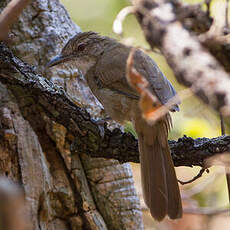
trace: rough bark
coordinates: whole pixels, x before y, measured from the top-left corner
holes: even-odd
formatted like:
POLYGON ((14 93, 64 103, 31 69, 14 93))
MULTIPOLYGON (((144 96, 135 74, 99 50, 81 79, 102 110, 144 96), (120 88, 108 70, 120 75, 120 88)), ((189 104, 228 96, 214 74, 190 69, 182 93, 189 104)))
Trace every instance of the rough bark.
MULTIPOLYGON (((142 216, 138 198, 134 186, 131 170, 129 164, 120 165, 116 160, 93 159, 82 153, 71 156, 70 147, 73 137, 70 131, 49 118, 42 110, 47 104, 41 105, 29 95, 27 90, 21 86, 12 87, 10 91, 6 89, 6 82, 0 85, 1 129, 0 147, 2 151, 0 155, 1 161, 0 172, 21 183, 24 188, 27 202, 27 209, 34 229, 143 229, 142 216)), ((56 0, 35 0, 24 10, 18 21, 14 26, 8 44, 15 54, 34 66, 34 69, 64 88, 66 92, 62 91, 66 98, 66 93, 85 107, 94 117, 103 114, 102 108, 91 94, 83 79, 76 70, 69 66, 66 71, 59 68, 47 71, 44 67, 48 60, 59 52, 67 39, 79 31, 78 27, 73 24, 63 6, 56 0), (74 79, 67 79, 74 76, 74 79)), ((1 10, 5 7, 8 1, 1 1, 0 6, 1 10)), ((48 83, 43 79, 40 83, 46 88, 48 83)), ((14 72, 8 72, 9 77, 14 76, 14 72)), ((9 67, 1 65, 1 70, 9 67)), ((54 107, 59 109, 59 101, 54 107)), ((33 72, 27 71, 32 77, 33 72)), ((54 98, 56 92, 52 91, 54 98)))

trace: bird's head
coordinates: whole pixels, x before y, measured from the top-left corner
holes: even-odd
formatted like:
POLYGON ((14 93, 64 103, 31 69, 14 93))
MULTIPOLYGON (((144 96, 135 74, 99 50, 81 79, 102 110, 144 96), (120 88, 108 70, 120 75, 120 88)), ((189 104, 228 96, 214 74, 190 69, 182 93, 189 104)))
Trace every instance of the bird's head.
POLYGON ((107 43, 108 39, 107 37, 103 37, 94 32, 82 32, 84 33, 79 33, 70 39, 66 44, 62 50, 60 55, 57 56, 50 61, 47 65, 47 67, 51 67, 65 62, 71 62, 76 68, 80 69, 83 73, 84 74, 96 63, 97 59, 101 56, 104 51, 105 44, 107 43))

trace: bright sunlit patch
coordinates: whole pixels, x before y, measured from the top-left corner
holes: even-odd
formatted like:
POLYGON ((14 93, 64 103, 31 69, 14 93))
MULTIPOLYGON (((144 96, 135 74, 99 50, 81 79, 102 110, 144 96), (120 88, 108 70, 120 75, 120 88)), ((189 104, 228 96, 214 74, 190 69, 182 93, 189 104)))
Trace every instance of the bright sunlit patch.
POLYGON ((203 119, 199 118, 193 118, 183 122, 183 127, 181 127, 181 132, 186 135, 190 137, 196 138, 201 137, 205 137, 209 138, 213 137, 218 136, 218 130, 212 129, 212 128, 209 122, 203 119))

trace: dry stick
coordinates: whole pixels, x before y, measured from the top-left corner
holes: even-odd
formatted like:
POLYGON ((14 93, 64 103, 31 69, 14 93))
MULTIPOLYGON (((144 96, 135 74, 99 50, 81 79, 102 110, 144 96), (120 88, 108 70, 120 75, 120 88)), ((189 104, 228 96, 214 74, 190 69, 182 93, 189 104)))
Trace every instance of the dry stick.
POLYGON ((18 17, 29 2, 31 0, 12 0, 6 7, 2 12, 0 15, 0 40, 2 40, 6 39, 9 32, 10 28, 17 19, 18 17))
POLYGON ((168 102, 163 105, 158 109, 154 112, 154 116, 151 117, 153 118, 150 118, 150 122, 154 123, 155 122, 165 115, 169 112, 173 105, 177 104, 180 100, 183 100, 188 98, 194 95, 190 88, 188 88, 183 90, 182 90, 175 95, 175 96, 168 100, 168 102))
POLYGON ((190 180, 184 182, 180 180, 177 181, 182 185, 188 184, 193 182, 199 178, 202 177, 203 173, 207 170, 205 168, 201 168, 201 169, 197 175, 195 176, 190 180))
POLYGON ((113 23, 113 29, 114 33, 119 34, 117 35, 122 35, 123 31, 123 27, 122 25, 124 20, 129 14, 133 14, 135 12, 135 8, 133 6, 129 6, 124 8, 118 13, 118 14, 116 18, 113 23))
MULTIPOLYGON (((119 35, 119 36, 123 37, 123 23, 127 16, 135 13, 135 8, 133 6, 130 6, 123 8, 117 15, 113 23, 113 31, 114 33, 119 35)), ((159 51, 161 50, 154 49, 150 49, 144 48, 140 46, 135 47, 138 48, 148 53, 152 52, 156 53, 160 55, 162 55, 163 54, 159 51)))

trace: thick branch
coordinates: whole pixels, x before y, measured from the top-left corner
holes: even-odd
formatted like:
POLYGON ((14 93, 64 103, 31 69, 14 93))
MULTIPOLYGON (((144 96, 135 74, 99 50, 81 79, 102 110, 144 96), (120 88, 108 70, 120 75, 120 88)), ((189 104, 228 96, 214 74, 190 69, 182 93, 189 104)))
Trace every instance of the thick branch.
POLYGON ((222 36, 215 36, 215 33, 214 35, 210 37, 205 35, 200 37, 200 39, 199 39, 204 46, 204 47, 208 49, 213 56, 223 65, 226 71, 230 73, 230 48, 229 50, 230 44, 230 34, 222 36))
POLYGON ((184 2, 175 0, 170 0, 173 5, 173 9, 178 21, 182 23, 184 27, 190 31, 192 31, 197 34, 201 34, 208 31, 210 28, 212 24, 213 20, 208 13, 202 10, 202 4, 185 4, 184 2))
MULTIPOLYGON (((230 58, 229 45, 230 41, 229 32, 229 28, 217 26, 214 21, 212 17, 210 17, 210 1, 206 1, 207 7, 208 8, 206 12, 202 10, 202 4, 185 4, 184 2, 173 0, 171 2, 173 6, 173 10, 175 14, 176 18, 183 26, 185 28, 193 34, 198 35, 200 34, 202 36, 198 36, 198 39, 204 47, 208 49, 211 54, 220 62, 227 72, 230 72, 230 66, 229 62, 230 58)), ((224 17, 224 12, 223 15, 224 17)))
MULTIPOLYGON (((184 136, 183 138, 179 138, 178 141, 169 141, 171 153, 175 166, 188 166, 190 167, 195 166, 199 166, 203 167, 205 165, 205 161, 210 157, 230 150, 230 136, 221 136, 213 139, 203 138, 193 139, 189 137, 184 136)), ((83 153, 86 152, 92 157, 102 157, 110 159, 111 158, 119 160, 121 163, 126 162, 132 162, 139 163, 139 159, 138 146, 137 140, 133 138, 132 134, 121 133, 120 130, 116 130, 106 133, 105 137, 108 139, 101 140, 99 146, 94 146, 90 141, 90 137, 86 136, 80 139, 76 139, 73 148, 83 153)))
MULTIPOLYGON (((81 151, 89 154, 93 157, 100 157, 117 159, 121 162, 139 162, 138 144, 136 139, 129 133, 124 133, 119 129, 109 130, 106 126, 102 127, 92 120, 87 112, 83 109, 76 106, 68 97, 62 89, 34 72, 32 67, 24 63, 13 55, 8 48, 1 44, 0 47, 0 81, 5 84, 14 94, 23 115, 31 124, 36 131, 40 127, 35 127, 38 122, 34 122, 34 113, 37 119, 45 114, 52 120, 61 124, 76 138, 75 142, 72 147, 73 151, 81 151)), ((170 146, 175 166, 192 166, 194 165, 203 166, 204 160, 218 153, 229 151, 230 147, 230 136, 224 136, 212 139, 205 138, 193 140, 192 138, 185 137, 181 138, 177 141, 169 141, 170 146)))
POLYGON ((145 36, 152 48, 156 46, 160 48, 170 66, 173 70, 178 81, 186 86, 190 87, 199 98, 216 110, 223 112, 225 116, 230 116, 230 94, 229 90, 230 86, 230 82, 229 75, 225 72, 223 68, 209 52, 205 49, 202 46, 197 38, 189 33, 177 19, 175 12, 174 5, 171 1, 165 0, 158 1, 140 0, 136 6, 136 14, 139 21, 145 34, 145 36))

